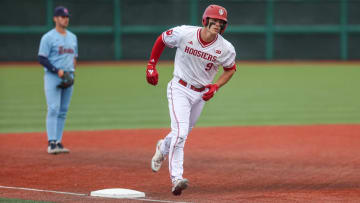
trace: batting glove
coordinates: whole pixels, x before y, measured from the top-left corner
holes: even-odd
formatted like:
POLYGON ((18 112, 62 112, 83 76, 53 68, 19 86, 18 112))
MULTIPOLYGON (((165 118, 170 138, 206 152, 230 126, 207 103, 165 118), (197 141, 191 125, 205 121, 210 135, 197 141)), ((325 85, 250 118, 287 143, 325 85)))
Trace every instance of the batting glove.
POLYGON ((208 88, 208 91, 205 93, 204 93, 202 97, 204 101, 207 101, 211 99, 212 98, 219 88, 217 84, 209 84, 204 87, 208 88))
POLYGON ((155 65, 149 63, 147 66, 146 73, 147 82, 152 85, 156 86, 158 82, 158 73, 155 67, 155 65))

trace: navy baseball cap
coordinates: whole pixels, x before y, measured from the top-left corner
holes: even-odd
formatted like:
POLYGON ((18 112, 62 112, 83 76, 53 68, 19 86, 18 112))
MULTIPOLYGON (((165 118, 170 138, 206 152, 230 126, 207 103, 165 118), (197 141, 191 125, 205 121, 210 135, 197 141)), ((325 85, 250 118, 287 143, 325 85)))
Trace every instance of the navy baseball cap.
POLYGON ((68 9, 62 6, 57 6, 59 7, 56 7, 54 12, 54 16, 65 16, 69 17, 70 15, 68 9))

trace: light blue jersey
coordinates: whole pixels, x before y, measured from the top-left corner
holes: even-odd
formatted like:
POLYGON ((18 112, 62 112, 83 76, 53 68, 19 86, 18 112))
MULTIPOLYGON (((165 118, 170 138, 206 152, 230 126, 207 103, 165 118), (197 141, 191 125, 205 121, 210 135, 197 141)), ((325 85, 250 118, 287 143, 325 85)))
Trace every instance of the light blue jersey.
MULTIPOLYGON (((78 56, 78 52, 77 37, 70 31, 66 30, 66 35, 62 35, 54 28, 42 36, 40 43, 39 51, 38 55, 48 58, 51 64, 55 66, 56 68, 61 69, 65 71, 69 71, 73 72, 75 71, 74 62, 74 58, 78 56)), ((44 67, 45 71, 48 70, 44 67)))

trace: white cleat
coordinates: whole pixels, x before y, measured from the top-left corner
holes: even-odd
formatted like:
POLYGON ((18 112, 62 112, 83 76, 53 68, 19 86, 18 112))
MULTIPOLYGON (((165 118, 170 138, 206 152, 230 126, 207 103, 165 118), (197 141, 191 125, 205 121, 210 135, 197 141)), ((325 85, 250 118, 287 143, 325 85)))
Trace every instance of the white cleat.
POLYGON ((58 152, 56 145, 56 142, 54 141, 48 141, 48 147, 47 152, 50 154, 57 154, 58 152))
POLYGON ((176 180, 173 184, 172 191, 173 195, 177 196, 180 195, 181 195, 183 189, 184 191, 188 186, 188 180, 186 179, 178 179, 180 180, 176 180))
POLYGON ((63 143, 57 142, 56 144, 56 148, 59 154, 60 153, 68 153, 71 151, 69 149, 64 147, 62 144, 63 143))
POLYGON ((158 141, 156 147, 156 151, 153 157, 152 156, 151 164, 151 168, 153 172, 158 172, 160 170, 162 163, 165 159, 161 152, 160 151, 160 147, 163 141, 162 139, 158 141))

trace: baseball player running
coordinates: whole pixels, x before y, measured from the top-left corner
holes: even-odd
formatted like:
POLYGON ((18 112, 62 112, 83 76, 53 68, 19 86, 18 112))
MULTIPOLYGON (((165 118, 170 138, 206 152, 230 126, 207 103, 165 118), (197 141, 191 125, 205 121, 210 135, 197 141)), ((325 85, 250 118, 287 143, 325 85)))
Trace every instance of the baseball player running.
POLYGON ((168 156, 169 164, 169 171, 172 184, 172 191, 173 195, 181 195, 182 191, 187 188, 189 183, 187 179, 183 178, 183 170, 184 146, 188 135, 196 123, 203 109, 205 102, 211 99, 218 90, 229 81, 236 70, 235 60, 236 54, 233 45, 222 37, 227 25, 227 12, 225 8, 217 5, 209 5, 203 13, 202 21, 203 27, 191 26, 186 25, 175 27, 164 32, 158 37, 153 47, 146 71, 146 76, 148 83, 155 86, 158 82, 158 73, 156 69, 156 65, 160 56, 164 49, 165 45, 171 48, 175 47, 177 48, 175 57, 173 79, 168 83, 167 90, 167 94, 171 124, 171 131, 165 138, 158 141, 156 146, 156 150, 151 162, 151 167, 154 172, 159 171, 164 160, 168 156), (212 82, 220 66, 225 70, 214 84, 212 82))
POLYGON ((49 154, 68 153, 69 149, 65 148, 62 144, 62 139, 66 116, 73 91, 73 81, 76 62, 76 58, 78 55, 77 37, 71 32, 66 29, 69 23, 69 13, 67 8, 59 6, 55 8, 54 16, 55 28, 51 30, 42 36, 38 54, 39 63, 44 66, 45 73, 44 78, 44 86, 47 104, 47 111, 46 126, 48 141, 48 148, 47 150, 49 154))

